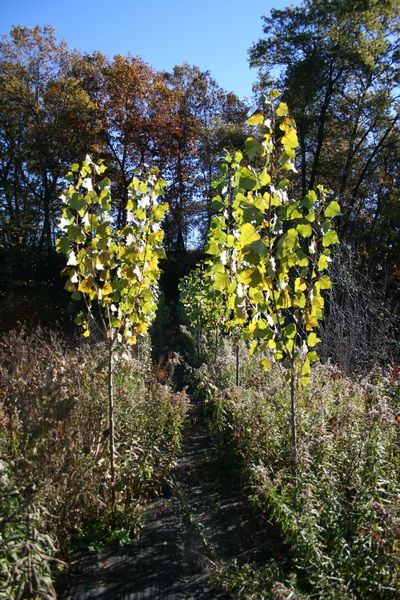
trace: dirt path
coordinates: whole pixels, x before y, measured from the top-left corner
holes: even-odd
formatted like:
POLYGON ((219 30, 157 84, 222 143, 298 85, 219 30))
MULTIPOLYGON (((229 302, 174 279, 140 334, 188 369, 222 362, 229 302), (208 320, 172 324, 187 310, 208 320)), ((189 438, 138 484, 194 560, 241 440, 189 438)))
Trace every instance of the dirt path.
POLYGON ((216 561, 234 559, 240 562, 252 562, 261 563, 279 552, 279 543, 273 532, 261 526, 250 512, 240 493, 238 484, 231 469, 222 464, 208 434, 198 406, 192 404, 184 438, 183 451, 174 475, 173 488, 170 495, 156 499, 146 510, 144 530, 138 541, 122 548, 111 548, 80 560, 79 564, 73 565, 70 575, 61 582, 58 597, 62 600, 129 600, 208 600, 224 598, 213 586, 210 574, 216 561))

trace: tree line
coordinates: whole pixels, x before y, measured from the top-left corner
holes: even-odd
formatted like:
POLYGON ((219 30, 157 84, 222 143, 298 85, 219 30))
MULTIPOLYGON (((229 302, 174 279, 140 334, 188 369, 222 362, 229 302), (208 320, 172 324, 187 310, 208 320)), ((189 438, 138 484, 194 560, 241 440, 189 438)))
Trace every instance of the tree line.
POLYGON ((243 147, 248 133, 245 118, 261 105, 261 96, 273 88, 279 89, 296 122, 300 147, 296 167, 301 174, 290 185, 294 195, 304 195, 319 182, 332 191, 342 207, 338 233, 345 246, 360 253, 372 276, 384 282, 388 290, 395 290, 400 278, 400 196, 399 192, 400 138, 398 101, 399 91, 399 0, 308 0, 299 6, 273 11, 264 20, 263 37, 249 49, 250 65, 258 70, 259 76, 251 106, 219 86, 208 73, 187 64, 175 67, 170 73, 156 71, 139 57, 118 55, 110 59, 100 52, 83 54, 58 41, 52 27, 16 27, 0 41, 0 244, 4 268, 9 274, 22 276, 23 266, 31 274, 33 262, 47 275, 56 264, 54 245, 61 208, 60 196, 70 164, 82 161, 87 153, 106 162, 113 185, 113 217, 118 228, 126 224, 126 205, 129 183, 135 171, 147 164, 158 166, 167 182, 166 196, 170 209, 164 221, 166 254, 182 255, 193 247, 202 247, 212 215, 213 181, 216 176, 224 149, 243 147))
POLYGON ((185 251, 195 230, 202 236, 206 227, 212 180, 217 166, 217 156, 223 147, 232 143, 241 133, 247 108, 234 94, 224 92, 208 73, 186 64, 174 68, 172 73, 157 72, 138 57, 117 55, 112 60, 99 52, 87 55, 70 50, 64 42, 58 43, 52 27, 38 28, 14 27, 8 36, 3 37, 0 47, 0 213, 2 249, 45 258, 49 266, 54 258, 56 225, 61 209, 60 195, 70 165, 90 154, 104 160, 108 167, 108 174, 114 183, 114 218, 119 228, 125 223, 128 188, 133 173, 147 164, 157 165, 168 181, 167 199, 170 205, 170 211, 164 223, 167 249, 185 251))

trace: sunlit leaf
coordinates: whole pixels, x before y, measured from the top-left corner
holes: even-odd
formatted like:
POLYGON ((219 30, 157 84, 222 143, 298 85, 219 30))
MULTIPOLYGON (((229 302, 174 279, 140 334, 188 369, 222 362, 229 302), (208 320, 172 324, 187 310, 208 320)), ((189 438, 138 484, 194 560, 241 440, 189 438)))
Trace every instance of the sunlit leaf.
POLYGON ((341 210, 339 204, 335 201, 331 201, 325 210, 325 216, 328 218, 333 218, 341 214, 341 210))
POLYGON ((250 125, 255 125, 253 126, 262 125, 264 121, 264 117, 262 113, 260 112, 255 112, 251 117, 247 119, 247 123, 250 125))
POLYGON ((312 234, 312 230, 311 225, 307 223, 308 224, 301 224, 297 225, 297 230, 299 233, 303 238, 307 238, 311 236, 312 234))
POLYGON ((260 239, 260 237, 255 228, 251 223, 245 223, 242 227, 240 233, 238 244, 239 248, 242 248, 260 239))
POLYGON ((323 236, 322 240, 322 244, 324 247, 328 247, 334 244, 340 243, 339 242, 339 241, 336 231, 332 230, 328 230, 323 236))
POLYGON ((286 116, 288 113, 289 112, 287 104, 285 102, 281 102, 277 108, 276 111, 277 116, 282 117, 282 116, 286 116))
POLYGON ((283 146, 289 148, 294 148, 298 147, 299 144, 297 134, 295 130, 291 129, 285 133, 281 140, 280 140, 283 146))
POLYGON ((309 347, 313 347, 319 343, 320 341, 320 340, 315 332, 311 332, 308 336, 307 339, 307 343, 309 347))

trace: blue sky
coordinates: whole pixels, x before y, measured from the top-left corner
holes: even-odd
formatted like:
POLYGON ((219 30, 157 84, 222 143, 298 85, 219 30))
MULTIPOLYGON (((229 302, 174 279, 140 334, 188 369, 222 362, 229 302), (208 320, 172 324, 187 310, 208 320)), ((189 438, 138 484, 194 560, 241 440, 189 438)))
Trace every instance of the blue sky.
POLYGON ((249 69, 247 49, 262 36, 262 15, 268 14, 271 8, 283 8, 291 4, 300 4, 299 0, 217 0, 26 0, 3 0, 0 16, 0 33, 7 34, 13 25, 33 26, 38 25, 53 25, 59 39, 64 39, 70 47, 85 51, 99 50, 108 55, 133 53, 140 56, 153 67, 160 70, 170 70, 175 65, 187 62, 209 71, 219 84, 228 91, 233 91, 242 97, 251 95, 251 87, 256 78, 256 72, 249 69))

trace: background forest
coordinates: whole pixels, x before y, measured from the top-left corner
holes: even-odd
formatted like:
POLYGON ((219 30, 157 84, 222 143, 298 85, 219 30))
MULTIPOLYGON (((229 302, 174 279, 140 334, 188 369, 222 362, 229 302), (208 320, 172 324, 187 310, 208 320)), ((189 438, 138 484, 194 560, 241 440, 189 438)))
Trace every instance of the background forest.
MULTIPOLYGON (((250 64, 259 71, 259 83, 249 107, 232 93, 222 90, 209 74, 187 64, 175 67, 172 73, 157 72, 136 56, 116 56, 111 59, 98 52, 87 55, 69 49, 66 43, 59 43, 51 27, 29 29, 18 26, 2 39, 0 49, 0 203, 0 235, 3 291, 21 296, 33 293, 34 280, 53 285, 61 267, 54 248, 61 205, 59 198, 69 166, 88 154, 105 159, 113 185, 115 220, 119 224, 123 223, 128 183, 134 170, 148 163, 158 165, 168 183, 167 194, 170 209, 164 223, 166 249, 169 258, 203 248, 210 218, 213 191, 211 184, 217 173, 222 149, 240 146, 247 135, 244 118, 258 106, 260 95, 272 87, 280 89, 296 121, 300 146, 298 169, 301 175, 292 192, 304 194, 318 182, 331 189, 343 208, 338 231, 347 255, 353 252, 366 275, 379 285, 386 302, 395 296, 399 281, 399 118, 398 109, 399 79, 398 2, 309 2, 300 7, 272 11, 264 20, 264 37, 249 50, 250 64)), ((8 314, 2 301, 3 328, 25 314, 8 314)))
POLYGON ((60 41, 53 27, 13 27, 0 44, 0 598, 69 598, 69 569, 78 552, 97 554, 106 545, 133 544, 145 527, 157 497, 180 514, 180 528, 208 567, 182 562, 186 578, 193 568, 205 570, 215 598, 330 599, 396 598, 399 589, 400 233, 400 0, 304 0, 302 5, 273 10, 263 18, 263 35, 248 49, 249 64, 258 74, 252 98, 242 99, 218 85, 209 72, 185 63, 167 72, 154 69, 139 56, 81 52, 60 41), (220 539, 221 511, 232 482, 250 517, 268 528, 262 551, 246 548, 240 556, 229 554, 220 539), (193 438, 206 458, 200 468, 194 464, 193 438))

